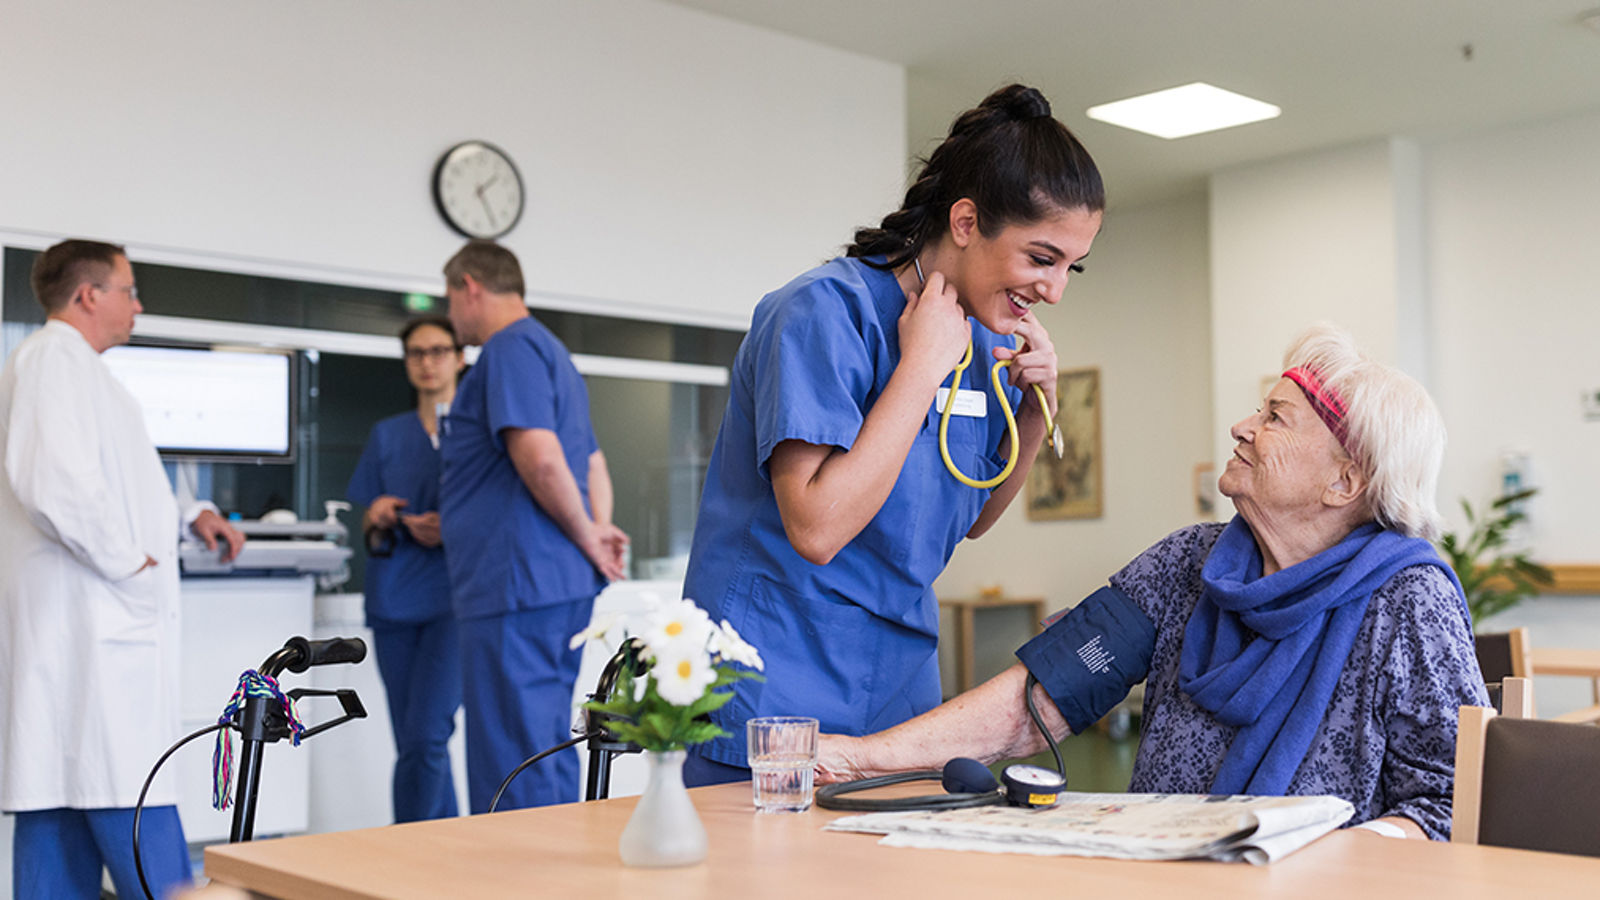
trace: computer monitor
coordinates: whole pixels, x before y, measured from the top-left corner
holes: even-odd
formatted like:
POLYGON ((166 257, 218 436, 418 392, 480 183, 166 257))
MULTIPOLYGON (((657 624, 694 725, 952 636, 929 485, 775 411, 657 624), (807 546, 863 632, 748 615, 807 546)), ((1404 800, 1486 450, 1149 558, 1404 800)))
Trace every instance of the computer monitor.
POLYGON ((228 346, 181 346, 141 344, 112 347, 102 357, 114 375, 142 405, 148 432, 163 458, 207 461, 285 463, 295 462, 295 364, 293 353, 228 346))

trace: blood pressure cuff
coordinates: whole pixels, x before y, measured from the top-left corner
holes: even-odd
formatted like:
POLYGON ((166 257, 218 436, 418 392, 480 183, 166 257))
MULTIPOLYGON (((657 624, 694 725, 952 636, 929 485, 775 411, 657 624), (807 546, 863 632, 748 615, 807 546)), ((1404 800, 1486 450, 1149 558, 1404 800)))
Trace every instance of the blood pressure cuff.
POLYGON ((1016 655, 1032 673, 1065 718, 1073 733, 1078 735, 1100 719, 1126 697, 1131 688, 1147 677, 1156 636, 1154 624, 1129 596, 1115 587, 1105 586, 1048 625, 1044 631, 1017 650, 1016 655))

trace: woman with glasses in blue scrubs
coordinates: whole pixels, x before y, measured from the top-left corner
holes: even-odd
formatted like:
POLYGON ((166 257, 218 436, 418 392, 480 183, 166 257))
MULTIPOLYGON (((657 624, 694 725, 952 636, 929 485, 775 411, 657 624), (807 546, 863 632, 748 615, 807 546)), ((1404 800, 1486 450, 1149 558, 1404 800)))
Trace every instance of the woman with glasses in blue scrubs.
POLYGON ((458 811, 447 746, 462 693, 460 654, 439 522, 440 457, 438 447, 438 421, 452 401, 464 358, 451 323, 444 317, 411 320, 401 332, 407 376, 417 395, 417 409, 381 420, 375 426, 346 491, 351 502, 367 508, 362 521, 369 557, 364 581, 367 624, 373 629, 375 654, 387 696, 397 755, 393 777, 393 809, 396 823, 455 816, 458 811))
POLYGON ((982 536, 1020 490, 1055 410, 1056 353, 1034 307, 1057 303, 1099 231, 1105 201, 1101 178, 1091 157, 1033 88, 1012 84, 958 117, 907 192, 902 207, 856 235, 846 254, 801 275, 760 302, 732 368, 731 394, 709 467, 685 582, 685 594, 730 623, 764 655, 766 680, 738 682, 733 700, 712 716, 730 735, 695 747, 685 773, 695 785, 747 778, 744 720, 778 714, 815 716, 825 731, 857 735, 884 729, 936 706, 940 699, 937 657, 938 607, 931 587, 961 538, 982 536), (958 373, 951 414, 940 424, 953 371, 969 352, 973 363, 958 373), (990 365, 1008 361, 1003 401, 990 387, 990 365), (1002 401, 1015 411, 1015 437, 1009 436, 1002 401), (1007 479, 982 488, 1006 468, 1016 454, 1007 479))

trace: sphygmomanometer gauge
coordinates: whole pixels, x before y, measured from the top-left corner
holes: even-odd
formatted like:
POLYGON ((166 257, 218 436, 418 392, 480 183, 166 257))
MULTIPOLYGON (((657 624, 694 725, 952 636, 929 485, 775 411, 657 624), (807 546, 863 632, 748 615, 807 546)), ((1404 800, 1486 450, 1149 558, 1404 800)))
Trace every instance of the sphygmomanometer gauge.
POLYGON ((1007 795, 1008 802, 1012 805, 1033 808, 1051 807, 1057 804, 1060 793, 1066 788, 1066 779, 1059 772, 1043 767, 1024 764, 1017 764, 1004 767, 1001 779, 1007 795))

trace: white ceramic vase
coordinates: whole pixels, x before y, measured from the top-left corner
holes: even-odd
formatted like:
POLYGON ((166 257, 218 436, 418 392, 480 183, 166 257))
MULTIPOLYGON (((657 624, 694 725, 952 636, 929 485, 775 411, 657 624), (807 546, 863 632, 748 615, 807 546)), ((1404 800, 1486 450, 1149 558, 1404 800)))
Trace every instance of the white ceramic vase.
POLYGON ((664 752, 644 751, 649 765, 649 778, 646 788, 620 837, 619 850, 623 864, 638 867, 670 867, 691 865, 705 860, 707 853, 707 835, 685 787, 682 772, 687 752, 677 750, 664 752))

